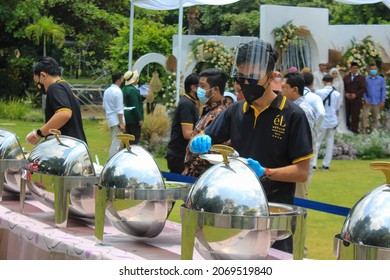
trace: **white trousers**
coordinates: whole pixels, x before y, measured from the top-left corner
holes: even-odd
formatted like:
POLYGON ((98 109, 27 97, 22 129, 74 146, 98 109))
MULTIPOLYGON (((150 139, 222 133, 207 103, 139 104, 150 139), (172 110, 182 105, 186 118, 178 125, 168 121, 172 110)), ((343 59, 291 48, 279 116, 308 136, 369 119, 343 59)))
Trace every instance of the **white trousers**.
POLYGON ((109 158, 110 158, 119 151, 120 147, 121 147, 121 143, 122 141, 116 138, 116 135, 120 133, 120 128, 116 125, 110 127, 111 139, 111 144, 109 154, 109 158))
POLYGON ((323 161, 323 166, 329 167, 330 163, 332 159, 333 153, 334 139, 336 131, 334 128, 328 128, 326 129, 322 128, 318 128, 317 132, 316 153, 314 157, 313 166, 317 166, 318 153, 320 149, 321 143, 325 140, 326 147, 325 154, 323 161))

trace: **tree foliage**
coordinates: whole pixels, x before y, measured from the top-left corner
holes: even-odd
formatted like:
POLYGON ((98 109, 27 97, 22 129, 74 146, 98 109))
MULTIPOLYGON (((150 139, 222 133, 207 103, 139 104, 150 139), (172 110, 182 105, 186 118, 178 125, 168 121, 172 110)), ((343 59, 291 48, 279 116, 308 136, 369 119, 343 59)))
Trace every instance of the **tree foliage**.
POLYGON ((43 43, 43 56, 46 57, 46 45, 48 41, 51 38, 54 44, 59 47, 62 47, 65 37, 65 31, 63 27, 55 23, 52 16, 48 17, 42 16, 36 23, 28 25, 25 31, 27 38, 31 39, 35 44, 39 45, 42 39, 43 43))
MULTIPOLYGON (((28 26, 37 22, 43 17, 52 18, 55 23, 64 29, 65 39, 62 49, 54 44, 48 44, 48 55, 55 57, 68 72, 79 73, 77 69, 81 69, 83 74, 89 75, 102 68, 116 69, 122 71, 127 69, 129 29, 130 2, 127 0, 14 0, 12 1, 0 1, 0 51, 4 55, 0 57, 0 68, 5 70, 7 65, 13 64, 14 53, 16 49, 20 50, 21 58, 29 58, 25 61, 34 61, 42 52, 40 47, 29 44, 28 35, 24 32, 28 26)), ((340 3, 334 0, 315 0, 311 1, 293 0, 242 0, 232 4, 221 6, 198 6, 198 23, 195 27, 195 34, 258 36, 259 32, 259 5, 268 4, 325 8, 329 9, 330 24, 377 24, 390 23, 390 16, 389 9, 382 3, 367 5, 349 5, 340 3)), ((149 52, 168 54, 172 53, 172 35, 177 34, 178 10, 158 11, 148 10, 136 7, 135 14, 133 49, 133 60, 149 52)), ((184 34, 188 28, 189 22, 185 17, 184 24, 184 34)), ((7 73, 9 78, 15 75, 7 73)))

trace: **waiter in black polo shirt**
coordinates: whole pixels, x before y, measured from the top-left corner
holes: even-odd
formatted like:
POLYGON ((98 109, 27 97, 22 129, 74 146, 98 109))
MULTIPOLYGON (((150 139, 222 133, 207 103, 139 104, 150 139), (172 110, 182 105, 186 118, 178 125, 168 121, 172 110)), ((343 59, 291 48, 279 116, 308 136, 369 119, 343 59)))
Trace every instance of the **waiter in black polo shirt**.
POLYGON ((166 156, 169 172, 181 174, 184 170, 184 160, 187 146, 192 134, 195 125, 199 118, 199 112, 196 104, 198 99, 196 93, 199 83, 199 74, 193 73, 186 78, 184 83, 185 93, 179 101, 178 106, 175 110, 172 121, 170 142, 168 144, 167 154, 166 156))
POLYGON ((41 58, 33 67, 34 80, 39 90, 47 95, 45 114, 45 119, 46 123, 38 130, 34 130, 27 135, 26 140, 29 144, 35 145, 39 143, 41 139, 48 136, 50 129, 56 129, 60 130, 62 135, 70 136, 86 142, 86 138, 82 123, 82 119, 79 101, 72 91, 68 83, 61 78, 61 70, 56 60, 50 57, 41 58))
MULTIPOLYGON (((234 103, 218 116, 209 127, 204 130, 205 135, 201 135, 192 139, 190 147, 193 152, 202 153, 211 148, 211 144, 216 144, 231 139, 231 146, 243 157, 248 158, 248 164, 260 178, 269 202, 276 202, 290 204, 294 204, 295 182, 305 182, 309 174, 310 160, 313 156, 312 141, 310 127, 304 112, 299 106, 288 100, 283 95, 275 93, 270 86, 276 75, 273 70, 279 54, 272 49, 271 45, 258 39, 251 42, 240 45, 237 51, 233 77, 240 84, 245 100, 234 103)), ((288 252, 292 252, 292 242, 277 241, 273 247, 288 252)))

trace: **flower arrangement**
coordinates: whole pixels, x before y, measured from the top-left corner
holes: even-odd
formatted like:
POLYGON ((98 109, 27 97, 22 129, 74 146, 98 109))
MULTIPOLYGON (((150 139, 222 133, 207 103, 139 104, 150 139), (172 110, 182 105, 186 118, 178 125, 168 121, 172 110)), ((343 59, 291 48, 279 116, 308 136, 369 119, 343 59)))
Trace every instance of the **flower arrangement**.
POLYGON ((359 65, 359 69, 361 73, 366 74, 367 72, 367 68, 370 62, 374 61, 378 63, 382 61, 381 52, 377 48, 377 43, 379 46, 379 43, 373 41, 371 34, 362 39, 359 43, 354 37, 351 41, 351 45, 344 54, 343 58, 347 67, 350 67, 351 63, 355 62, 359 65))
POLYGON ((221 69, 228 73, 229 73, 234 61, 235 48, 230 49, 220 42, 219 42, 214 39, 205 40, 201 39, 198 39, 191 42, 192 51, 189 55, 188 63, 191 63, 194 58, 197 62, 201 62, 205 63, 205 67, 209 68, 213 67, 221 69))
POLYGON ((176 109, 176 74, 177 73, 173 72, 172 73, 168 75, 165 82, 163 84, 168 86, 162 88, 163 95, 161 96, 162 100, 162 104, 166 106, 167 111, 174 110, 175 107, 176 109))
POLYGON ((298 27, 291 22, 293 21, 288 21, 287 23, 279 27, 273 28, 272 32, 275 38, 275 44, 277 49, 282 52, 286 50, 287 46, 292 43, 296 43, 298 37, 296 33, 298 27))

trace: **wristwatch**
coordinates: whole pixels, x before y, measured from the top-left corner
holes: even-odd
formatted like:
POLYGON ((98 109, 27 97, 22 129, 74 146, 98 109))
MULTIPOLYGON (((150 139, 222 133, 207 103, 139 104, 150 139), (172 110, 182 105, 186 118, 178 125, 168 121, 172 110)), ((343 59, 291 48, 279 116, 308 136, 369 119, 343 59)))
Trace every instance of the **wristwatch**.
POLYGON ((38 136, 41 136, 39 137, 43 138, 46 136, 43 135, 41 130, 39 128, 36 132, 38 136))
POLYGON ((260 177, 261 182, 262 181, 266 181, 271 180, 270 173, 270 172, 269 168, 265 168, 264 171, 263 175, 260 177))

